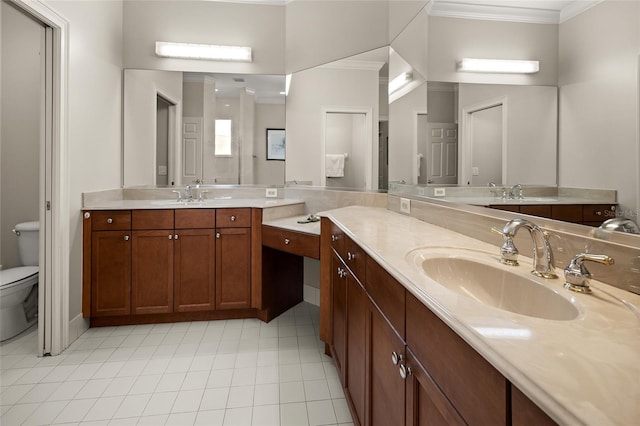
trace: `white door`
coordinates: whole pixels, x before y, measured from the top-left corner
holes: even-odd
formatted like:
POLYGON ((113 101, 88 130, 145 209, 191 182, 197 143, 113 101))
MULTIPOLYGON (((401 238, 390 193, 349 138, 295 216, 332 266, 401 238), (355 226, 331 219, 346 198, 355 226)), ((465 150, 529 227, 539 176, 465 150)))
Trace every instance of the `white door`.
POLYGON ((425 163, 426 184, 456 184, 458 177, 457 163, 458 141, 458 128, 456 123, 427 123, 427 130, 426 152, 422 162, 425 163))
POLYGON ((503 166, 502 162, 503 154, 503 146, 502 124, 503 108, 502 104, 471 113, 471 148, 472 152, 471 159, 471 185, 485 185, 492 182, 498 185, 504 184, 503 179, 503 166))
POLYGON ((202 180, 203 148, 203 121, 202 117, 183 117, 182 126, 182 184, 189 184, 194 183, 198 179, 202 180))

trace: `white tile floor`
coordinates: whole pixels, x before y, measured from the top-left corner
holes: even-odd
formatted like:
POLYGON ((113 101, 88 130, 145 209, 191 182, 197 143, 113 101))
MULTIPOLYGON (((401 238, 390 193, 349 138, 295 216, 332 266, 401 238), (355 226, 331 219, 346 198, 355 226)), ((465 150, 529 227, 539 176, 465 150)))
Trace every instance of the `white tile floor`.
POLYGON ((324 345, 318 338, 319 311, 317 306, 303 302, 268 324, 254 319, 93 328, 86 332, 59 356, 36 358, 36 330, 0 345, 0 424, 4 426, 52 424, 105 425, 332 425, 351 424, 352 421, 332 359, 324 355, 324 345))

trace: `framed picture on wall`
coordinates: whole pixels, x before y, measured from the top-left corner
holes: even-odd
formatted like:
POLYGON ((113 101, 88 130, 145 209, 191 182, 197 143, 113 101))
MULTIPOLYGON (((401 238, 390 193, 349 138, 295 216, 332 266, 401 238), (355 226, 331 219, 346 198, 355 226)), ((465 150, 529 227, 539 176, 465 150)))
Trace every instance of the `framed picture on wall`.
POLYGON ((267 146, 266 153, 266 160, 274 160, 285 161, 285 129, 280 129, 268 128, 266 131, 266 142, 267 146))

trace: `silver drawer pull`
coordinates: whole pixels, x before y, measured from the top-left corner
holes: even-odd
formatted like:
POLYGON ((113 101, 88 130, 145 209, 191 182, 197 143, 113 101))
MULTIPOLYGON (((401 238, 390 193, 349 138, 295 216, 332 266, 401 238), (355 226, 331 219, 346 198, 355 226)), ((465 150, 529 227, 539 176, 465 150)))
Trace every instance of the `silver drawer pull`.
POLYGON ((175 233, 174 238, 176 241, 179 237, 179 235, 177 234, 176 235, 175 233))
POLYGON ((331 241, 334 242, 338 240, 338 237, 334 234, 332 234, 331 237, 331 241))
POLYGON ((127 234, 125 237, 124 235, 124 240, 127 241, 129 241, 130 238, 127 234))
POLYGON ((92 216, 91 215, 89 212, 85 212, 84 214, 84 218, 87 219, 88 219, 92 216))
POLYGON ((391 359, 393 364, 396 365, 403 360, 403 356, 394 351, 392 353, 391 359))
POLYGON ((355 259, 356 257, 355 253, 348 252, 347 255, 348 253, 348 260, 351 261, 355 259))
POLYGON ((112 224, 113 223, 113 219, 111 218, 107 218, 107 222, 108 224, 112 224))
POLYGON ((236 216, 234 215, 233 214, 230 218, 231 222, 235 222, 236 220, 236 216))
POLYGON ((216 236, 216 239, 220 239, 221 237, 221 235, 218 231, 215 236, 216 236))
POLYGON ((287 245, 291 244, 290 243, 290 240, 287 238, 284 239, 284 244, 287 245))
POLYGON ((168 239, 171 240, 173 239, 173 235, 169 234, 171 235, 168 235, 168 239))
POLYGON ((402 379, 407 379, 407 377, 412 375, 412 371, 410 367, 407 367, 403 364, 401 364, 399 368, 399 373, 402 379))

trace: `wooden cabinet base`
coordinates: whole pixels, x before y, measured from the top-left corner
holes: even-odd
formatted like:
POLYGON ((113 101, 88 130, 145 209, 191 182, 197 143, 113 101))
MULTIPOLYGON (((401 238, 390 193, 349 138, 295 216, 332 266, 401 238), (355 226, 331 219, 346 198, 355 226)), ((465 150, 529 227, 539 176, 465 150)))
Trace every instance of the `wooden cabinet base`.
POLYGON ((237 310, 203 311, 160 314, 144 314, 123 316, 97 317, 92 317, 90 321, 90 327, 116 326, 176 322, 197 321, 218 320, 235 319, 258 318, 258 311, 255 309, 239 309, 237 310))
POLYGON ((303 301, 303 257, 267 247, 262 248, 262 317, 258 317, 266 322, 268 322, 292 307, 303 301))

